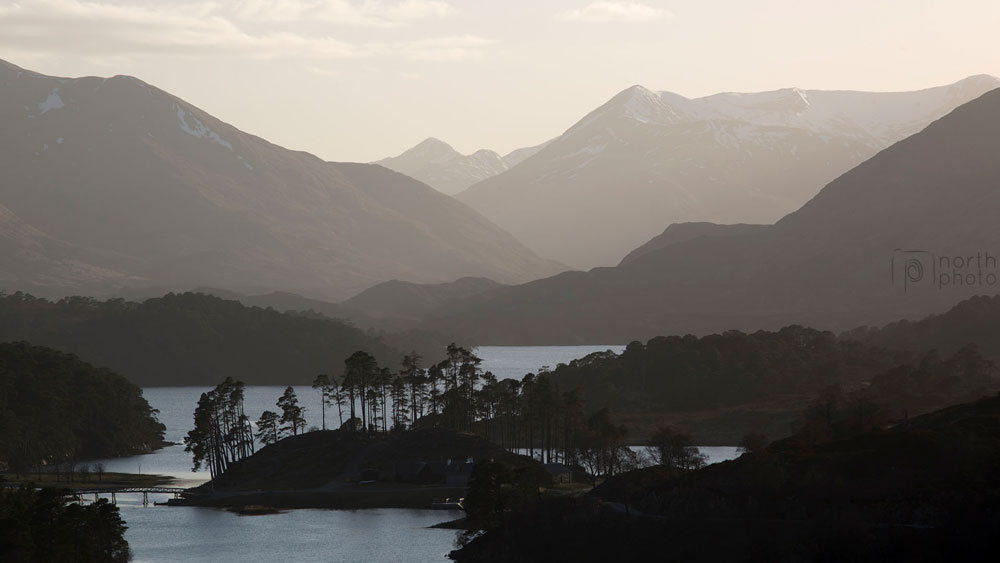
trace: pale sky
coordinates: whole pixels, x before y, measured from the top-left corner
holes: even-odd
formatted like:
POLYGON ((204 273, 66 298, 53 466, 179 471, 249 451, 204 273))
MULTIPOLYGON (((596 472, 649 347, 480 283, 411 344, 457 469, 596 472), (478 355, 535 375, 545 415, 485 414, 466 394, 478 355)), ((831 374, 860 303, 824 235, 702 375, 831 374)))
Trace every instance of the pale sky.
POLYGON ((289 148, 306 150, 330 161, 369 161, 399 153, 429 136, 439 137, 464 153, 487 147, 503 153, 552 138, 615 94, 635 83, 692 97, 724 91, 758 91, 789 87, 886 91, 909 90, 950 83, 972 74, 1000 74, 1000 1, 881 0, 812 2, 800 0, 600 0, 244 0, 29 0, 0 2, 0 59, 47 74, 67 76, 129 74, 179 96, 239 128, 289 148))

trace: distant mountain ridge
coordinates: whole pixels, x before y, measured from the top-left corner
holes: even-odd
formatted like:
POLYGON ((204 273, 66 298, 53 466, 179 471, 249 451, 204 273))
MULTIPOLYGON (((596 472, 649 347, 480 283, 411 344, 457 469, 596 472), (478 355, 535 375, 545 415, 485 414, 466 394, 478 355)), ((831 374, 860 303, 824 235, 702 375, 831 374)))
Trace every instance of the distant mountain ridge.
MULTIPOLYGON (((570 272, 474 297, 437 312, 433 323, 467 334, 484 345, 559 344, 628 341, 681 333, 702 334, 730 329, 755 330, 798 324, 836 331, 940 312, 977 293, 996 292, 996 287, 943 282, 933 276, 936 257, 968 257, 984 251, 1000 256, 1000 226, 994 216, 1000 205, 1000 159, 1000 92, 997 88, 954 110, 922 131, 895 144, 836 179, 799 210, 771 225, 728 236, 700 236, 662 246, 613 268, 596 268, 587 272, 570 272), (901 270, 908 260, 925 260, 922 277, 901 270), (929 255, 897 255, 907 249, 925 251, 929 255)), ((984 280, 1000 278, 993 265, 985 264, 984 280)), ((959 274, 976 273, 966 267, 959 274)))
POLYGON ((628 254, 622 260, 620 264, 625 264, 633 261, 645 255, 668 246, 701 237, 724 236, 733 236, 746 234, 766 229, 767 225, 738 224, 730 225, 703 223, 678 223, 672 224, 662 233, 628 254))
POLYGON ((433 137, 427 139, 396 157, 391 157, 380 160, 375 163, 419 180, 448 195, 454 195, 481 181, 501 173, 513 167, 543 148, 545 144, 517 149, 504 156, 487 149, 481 149, 469 155, 463 155, 446 143, 433 137))
POLYGON ((307 153, 286 150, 228 125, 180 99, 139 80, 127 76, 70 78, 48 77, 0 61, 0 253, 7 265, 0 277, 4 287, 51 295, 81 294, 110 295, 137 287, 154 287, 157 292, 207 285, 250 293, 290 291, 333 300, 343 299, 379 282, 400 278, 425 283, 446 282, 465 276, 485 276, 507 282, 525 281, 560 270, 560 265, 539 258, 504 231, 469 208, 415 180, 375 165, 325 162, 307 153))
POLYGON ((949 85, 912 92, 883 93, 789 89, 747 94, 726 93, 692 99, 668 92, 655 92, 637 85, 620 92, 518 166, 470 187, 456 196, 509 231, 536 252, 576 268, 616 265, 625 255, 673 223, 697 222, 770 224, 804 204, 826 184, 893 143, 916 132, 958 106, 1000 85, 996 77, 979 75, 949 85))
MULTIPOLYGON (((666 91, 654 92, 636 84, 619 95, 625 115, 638 121, 663 125, 688 122, 735 120, 766 126, 789 127, 853 138, 879 150, 900 139, 915 133, 948 110, 999 86, 1000 78, 988 75, 973 75, 950 85, 905 92, 877 92, 806 90, 790 88, 754 93, 739 93, 729 92, 691 99, 666 91)), ((569 130, 585 127, 589 119, 595 119, 604 113, 599 109, 569 130)))
POLYGON ((489 279, 467 277, 449 283, 435 284, 416 284, 396 280, 388 281, 368 289, 340 304, 346 310, 359 312, 366 316, 377 319, 395 319, 403 321, 417 321, 425 319, 436 310, 468 298, 484 294, 507 286, 489 279))

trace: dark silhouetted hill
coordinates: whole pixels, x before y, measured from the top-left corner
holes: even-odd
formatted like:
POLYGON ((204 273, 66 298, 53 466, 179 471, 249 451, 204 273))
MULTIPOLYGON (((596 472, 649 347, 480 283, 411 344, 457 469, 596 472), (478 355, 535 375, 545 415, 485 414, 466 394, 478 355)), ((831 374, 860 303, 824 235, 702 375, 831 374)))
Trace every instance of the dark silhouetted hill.
POLYGON ((366 316, 377 319, 395 319, 399 321, 413 321, 425 319, 435 311, 470 297, 484 294, 505 286, 487 278, 463 278, 453 282, 438 284, 417 284, 396 280, 384 282, 366 290, 340 304, 345 310, 359 312, 366 316))
POLYGON ((910 351, 936 350, 943 355, 949 355, 970 344, 975 344, 984 355, 995 360, 1000 359, 1000 296, 986 296, 980 295, 962 301, 944 313, 929 316, 917 321, 902 320, 888 324, 881 328, 861 327, 843 333, 840 337, 859 341, 871 345, 910 351))
POLYGON ((0 344, 0 459, 13 469, 26 472, 38 464, 51 464, 84 459, 147 453, 162 445, 164 426, 156 420, 155 412, 142 396, 142 391, 136 384, 105 368, 97 368, 74 355, 22 342, 0 344))
POLYGON ((680 223, 672 224, 662 233, 628 254, 622 260, 620 265, 633 261, 647 254, 675 244, 701 237, 712 237, 735 236, 743 235, 757 231, 766 229, 767 225, 754 225, 746 224, 724 225, 704 222, 700 223, 680 223))
POLYGON ((253 455, 235 463, 211 485, 202 486, 202 490, 212 487, 217 491, 296 490, 321 488, 335 481, 357 481, 360 470, 373 469, 378 471, 380 481, 397 482, 404 487, 406 482, 396 478, 397 466, 414 462, 431 462, 458 465, 465 464, 467 459, 496 459, 517 467, 538 463, 527 457, 515 455, 477 435, 438 428, 430 428, 390 434, 386 436, 370 436, 343 430, 317 431, 284 438, 276 443, 262 448, 253 455))
POLYGON ((314 318, 253 307, 203 294, 172 294, 139 302, 114 299, 103 301, 79 297, 50 301, 19 293, 0 298, 0 340, 26 340, 74 353, 92 364, 108 367, 138 385, 210 385, 228 376, 252 384, 309 384, 318 373, 340 373, 344 359, 357 350, 367 351, 386 365, 394 365, 403 355, 378 339, 342 322, 324 318, 314 318))
POLYGON ((602 351, 557 367, 551 374, 552 381, 564 389, 580 388, 587 404, 597 408, 608 405, 612 410, 632 413, 697 410, 724 407, 763 400, 783 395, 810 394, 831 386, 852 387, 905 360, 905 356, 846 340, 838 340, 834 334, 790 325, 776 332, 759 331, 749 334, 733 331, 701 337, 657 337, 644 344, 634 341, 620 354, 602 351))
POLYGON ((1000 542, 1000 497, 995 484, 1000 475, 1000 397, 993 397, 927 414, 886 429, 868 431, 834 442, 806 443, 797 436, 775 443, 762 451, 686 474, 657 467, 634 471, 609 479, 584 500, 554 499, 506 516, 502 526, 489 530, 450 556, 459 562, 553 561, 648 561, 654 559, 692 561, 992 561, 1000 542))

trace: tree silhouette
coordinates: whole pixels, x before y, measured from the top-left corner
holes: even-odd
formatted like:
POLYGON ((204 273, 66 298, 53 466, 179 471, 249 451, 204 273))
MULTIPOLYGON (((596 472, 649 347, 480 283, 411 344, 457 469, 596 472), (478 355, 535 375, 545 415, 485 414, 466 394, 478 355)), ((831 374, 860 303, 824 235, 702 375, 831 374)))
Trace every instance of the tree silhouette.
POLYGON ((252 426, 244 411, 244 383, 227 378, 214 389, 201 395, 194 416, 194 427, 184 439, 185 450, 193 455, 193 467, 196 472, 203 465, 207 466, 213 479, 225 472, 229 464, 254 454, 254 440, 252 426))
POLYGON ((68 563, 89 563, 94 562, 125 563, 132 557, 124 534, 126 527, 117 507, 103 498, 92 504, 86 505, 70 502, 69 492, 44 488, 23 487, 16 489, 0 489, 0 560, 13 562, 56 561, 68 563))
POLYGON ((312 388, 319 390, 321 397, 321 427, 323 431, 327 429, 325 418, 325 409, 332 396, 334 389, 329 376, 325 374, 317 375, 312 384, 312 388))
POLYGON ((264 444, 271 444, 277 442, 279 438, 279 416, 274 412, 266 409, 260 416, 257 422, 258 430, 258 439, 264 444))
POLYGON ((656 430, 647 443, 646 450, 657 464, 673 469, 685 471, 702 468, 705 464, 706 457, 700 453, 693 443, 691 436, 669 427, 661 427, 656 430))
POLYGON ((306 422, 304 415, 305 409, 298 404, 297 396, 293 387, 287 386, 282 396, 278 399, 276 404, 282 412, 280 419, 281 424, 284 425, 283 430, 289 432, 293 435, 297 435, 300 429, 304 429, 306 422))
MULTIPOLYGON (((33 466, 52 465, 74 460, 130 454, 146 453, 162 442, 164 426, 156 420, 156 412, 143 397, 142 390, 121 376, 106 369, 95 367, 72 355, 22 342, 0 344, 0 459, 8 463, 11 470, 22 474, 30 471, 33 466)), ((0 323, 8 321, 0 312, 0 323)))
POLYGON ((370 430, 369 411, 370 393, 379 370, 377 360, 368 353, 358 350, 345 360, 345 371, 341 386, 347 390, 351 419, 356 418, 356 412, 355 401, 361 407, 361 429, 370 430))

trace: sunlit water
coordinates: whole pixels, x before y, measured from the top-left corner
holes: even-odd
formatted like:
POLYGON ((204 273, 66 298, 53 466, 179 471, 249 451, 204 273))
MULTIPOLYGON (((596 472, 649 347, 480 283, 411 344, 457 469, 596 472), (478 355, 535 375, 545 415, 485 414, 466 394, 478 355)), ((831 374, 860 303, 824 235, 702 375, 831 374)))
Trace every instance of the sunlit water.
POLYGON ((581 358, 595 352, 603 352, 609 350, 618 353, 624 350, 625 345, 590 345, 586 346, 488 346, 475 348, 475 354, 483 360, 482 371, 490 371, 499 379, 521 379, 526 373, 537 373, 541 368, 546 367, 553 370, 561 363, 568 363, 575 359, 581 358))
POLYGON ((190 507, 143 507, 138 499, 120 500, 119 505, 129 528, 126 535, 138 563, 181 562, 325 562, 360 563, 409 561, 418 562, 446 561, 446 554, 453 549, 457 531, 428 528, 443 521, 460 517, 460 512, 423 510, 377 509, 353 511, 329 510, 293 510, 278 514, 262 516, 241 516, 221 510, 190 507))
MULTIPOLYGON (((186 562, 305 561, 341 562, 446 561, 446 554, 453 549, 457 532, 427 528, 461 515, 445 511, 386 509, 350 511, 326 510, 294 510, 275 515, 243 516, 208 508, 143 506, 138 495, 118 495, 118 502, 129 528, 126 535, 138 562, 186 562)), ((599 350, 621 351, 625 346, 568 346, 564 347, 479 347, 476 352, 483 360, 482 370, 492 372, 499 378, 517 378, 546 366, 551 368, 599 350)), ((104 460, 105 471, 170 475, 177 479, 176 486, 189 486, 208 480, 207 472, 192 472, 190 455, 178 444, 147 455, 104 460)), ((159 411, 158 419, 166 425, 166 440, 180 444, 193 425, 193 412, 200 396, 208 387, 154 387, 143 389, 147 401, 159 411)), ((265 410, 278 411, 275 403, 285 388, 281 386, 254 386, 246 388, 245 411, 254 420, 265 410)), ((321 426, 320 397, 311 387, 303 386, 295 388, 310 426, 321 426)), ((737 457, 735 448, 713 447, 700 449, 712 464, 737 457)), ((327 427, 338 427, 339 419, 336 409, 326 409, 327 427)), ((150 502, 166 500, 167 495, 150 495, 150 502)))

